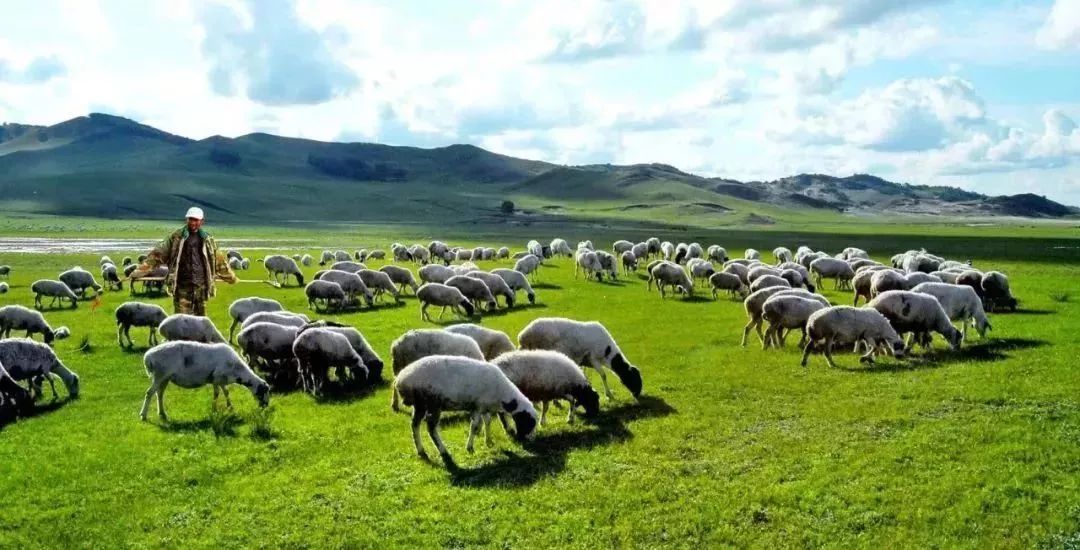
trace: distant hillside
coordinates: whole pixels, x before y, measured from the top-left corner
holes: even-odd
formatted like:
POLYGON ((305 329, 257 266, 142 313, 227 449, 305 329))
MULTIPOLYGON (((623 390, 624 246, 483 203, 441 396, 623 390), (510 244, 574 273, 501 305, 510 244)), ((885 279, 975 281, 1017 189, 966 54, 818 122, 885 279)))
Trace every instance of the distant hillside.
POLYGON ((0 210, 99 217, 169 218, 190 203, 199 203, 219 217, 238 221, 295 220, 383 220, 428 222, 500 219, 497 206, 505 197, 552 204, 541 209, 544 216, 560 216, 566 203, 587 202, 612 215, 679 218, 686 215, 762 219, 747 206, 756 203, 774 212, 790 209, 959 215, 993 215, 1056 217, 1076 215, 1076 209, 1031 194, 994 198, 954 188, 900 184, 862 173, 844 178, 814 174, 802 174, 763 183, 697 176, 664 164, 563 166, 505 156, 467 144, 429 149, 365 143, 331 143, 257 133, 234 138, 216 136, 196 141, 120 117, 95 113, 46 127, 11 123, 0 126, 0 210))

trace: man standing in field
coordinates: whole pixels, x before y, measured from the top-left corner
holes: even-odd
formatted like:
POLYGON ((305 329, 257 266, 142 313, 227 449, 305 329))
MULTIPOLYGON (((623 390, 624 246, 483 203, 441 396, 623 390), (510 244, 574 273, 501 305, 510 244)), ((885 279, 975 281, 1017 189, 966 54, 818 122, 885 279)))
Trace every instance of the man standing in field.
POLYGON ((202 209, 193 206, 186 213, 187 224, 174 232, 149 253, 144 263, 132 273, 130 278, 135 279, 164 264, 170 269, 165 283, 173 297, 174 312, 205 316, 205 301, 216 294, 214 284, 216 278, 231 284, 238 280, 223 254, 219 252, 215 240, 202 228, 204 217, 202 209))

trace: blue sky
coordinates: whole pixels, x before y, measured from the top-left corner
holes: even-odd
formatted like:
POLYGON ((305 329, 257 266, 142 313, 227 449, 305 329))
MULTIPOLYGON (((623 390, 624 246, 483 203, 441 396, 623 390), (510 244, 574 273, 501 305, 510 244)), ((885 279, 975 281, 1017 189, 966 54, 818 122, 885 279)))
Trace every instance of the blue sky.
POLYGON ((50 124, 95 111, 117 113, 188 137, 233 136, 259 131, 324 140, 374 141, 427 147, 467 141, 498 152, 568 164, 662 162, 703 174, 745 179, 771 179, 802 171, 846 175, 866 171, 913 183, 954 185, 991 194, 1033 192, 1076 205, 1080 199, 1080 0, 1018 2, 902 0, 552 0, 544 2, 481 0, 471 2, 344 0, 9 0, 0 23, 0 121, 50 124))

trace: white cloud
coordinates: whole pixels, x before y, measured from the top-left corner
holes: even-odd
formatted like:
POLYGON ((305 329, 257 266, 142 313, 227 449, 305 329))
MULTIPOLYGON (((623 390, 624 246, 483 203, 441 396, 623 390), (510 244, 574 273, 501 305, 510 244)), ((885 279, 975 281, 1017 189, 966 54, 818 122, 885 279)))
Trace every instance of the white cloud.
POLYGON ((1053 5, 1043 25, 1036 34, 1036 43, 1041 47, 1049 49, 1058 49, 1080 47, 1080 0, 1055 0, 1053 5))

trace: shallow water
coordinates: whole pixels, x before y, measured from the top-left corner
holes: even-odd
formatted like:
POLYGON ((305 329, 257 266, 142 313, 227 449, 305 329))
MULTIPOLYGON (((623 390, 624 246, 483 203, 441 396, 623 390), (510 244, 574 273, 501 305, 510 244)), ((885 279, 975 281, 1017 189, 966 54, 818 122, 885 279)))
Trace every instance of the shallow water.
MULTIPOLYGON (((148 239, 119 239, 20 237, 0 237, 0 253, 38 253, 47 254, 58 253, 135 252, 145 252, 157 244, 160 240, 148 239)), ((236 248, 246 250, 282 250, 308 246, 304 241, 283 239, 273 240, 246 239, 244 240, 220 240, 219 245, 223 248, 236 248)))

